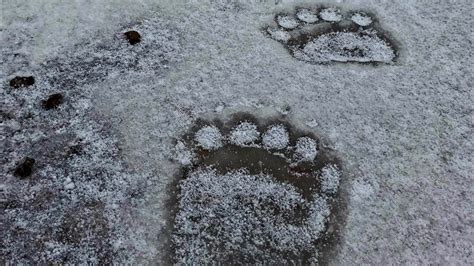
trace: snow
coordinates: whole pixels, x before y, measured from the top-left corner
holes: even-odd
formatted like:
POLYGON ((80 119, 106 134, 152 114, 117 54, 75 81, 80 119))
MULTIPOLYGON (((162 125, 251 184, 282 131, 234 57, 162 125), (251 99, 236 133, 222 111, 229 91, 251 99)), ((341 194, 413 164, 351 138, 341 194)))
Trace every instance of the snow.
POLYGON ((197 145, 207 150, 214 150, 223 146, 223 137, 221 133, 217 127, 213 126, 205 126, 197 131, 195 136, 195 140, 197 143, 197 145))
POLYGON ((308 9, 301 9, 297 11, 296 15, 298 19, 304 22, 309 23, 313 23, 319 20, 317 14, 308 9))
POLYGON ((312 161, 315 159, 318 152, 317 148, 317 144, 315 140, 311 138, 307 137, 302 137, 297 140, 295 148, 295 153, 297 160, 302 161, 312 161))
POLYGON ((269 28, 271 27, 267 28, 267 32, 269 33, 272 38, 278 41, 286 42, 291 38, 290 33, 287 32, 287 31, 279 29, 280 28, 269 28))
POLYGON ((392 62, 395 57, 395 53, 388 43, 380 38, 376 35, 359 35, 358 33, 348 32, 336 32, 319 35, 311 41, 302 48, 304 49, 295 51, 295 57, 305 61, 320 63, 336 61, 337 62, 381 62, 388 63, 392 62))
POLYGON ((225 262, 232 258, 240 258, 240 262, 251 262, 253 258, 260 262, 271 263, 280 263, 298 258, 302 250, 312 250, 312 242, 318 238, 320 233, 324 228, 324 221, 329 211, 327 204, 322 200, 317 200, 313 203, 307 203, 294 188, 287 184, 274 182, 271 177, 263 175, 249 175, 243 170, 231 172, 221 175, 211 168, 206 168, 190 173, 180 185, 181 193, 173 238, 175 245, 179 248, 176 252, 177 263, 189 264, 215 262, 225 262), (300 221, 288 221, 288 217, 293 217, 297 205, 310 204, 312 219, 300 221), (288 255, 282 257, 283 252, 288 255))
POLYGON ((231 130, 229 139, 231 143, 236 145, 243 146, 247 145, 252 144, 259 139, 260 135, 260 133, 258 130, 256 125, 250 122, 243 121, 234 128, 231 130))
POLYGON ((273 125, 269 127, 265 133, 263 134, 262 141, 263 144, 266 149, 282 149, 286 148, 289 142, 289 137, 288 133, 286 129, 283 125, 277 124, 278 125, 273 125))
POLYGON ((326 224, 328 217, 330 213, 330 209, 327 201, 327 197, 321 196, 316 196, 313 200, 310 206, 308 224, 312 229, 315 232, 321 232, 326 229, 326 224))
POLYGON ((324 8, 326 9, 322 9, 320 13, 320 16, 323 20, 331 22, 338 22, 342 20, 342 16, 341 11, 335 8, 324 8))
POLYGON ((73 1, 10 1, 3 1, 2 37, 0 82, 2 133, 0 182, 6 185, 5 229, 0 232, 6 250, 4 260, 14 264, 66 264, 97 262, 110 242, 115 263, 132 264, 160 263, 164 245, 166 188, 179 170, 175 161, 174 140, 186 132, 198 118, 214 112, 216 107, 225 104, 225 112, 246 110, 252 112, 284 106, 292 107, 287 117, 292 123, 317 122, 313 130, 325 137, 348 169, 348 179, 340 181, 340 189, 348 193, 348 215, 338 253, 333 258, 333 264, 472 264, 472 193, 473 152, 472 129, 472 84, 471 1, 339 1, 344 10, 371 10, 380 24, 397 42, 400 55, 396 63, 386 65, 346 64, 314 65, 296 60, 279 44, 262 33, 262 29, 283 9, 291 13, 295 6, 294 1, 255 1, 251 4, 241 1, 226 4, 219 1, 102 1, 83 4, 73 1), (86 203, 102 202, 110 230, 107 236, 90 234, 78 243, 66 243, 57 238, 64 214, 72 213, 87 222, 86 203), (16 163, 31 152, 40 155, 39 166, 31 179, 17 180, 10 174, 16 163), (43 113, 38 102, 55 91, 67 91, 67 99, 60 111, 43 113), (43 152, 39 149, 58 142, 58 147, 69 147, 64 140, 74 140, 83 147, 83 153, 66 160, 49 158, 48 152, 61 159, 62 149, 56 148, 43 152), (12 91, 7 83, 14 75, 35 76, 37 85, 12 91), (115 37, 128 29, 138 30, 143 37, 141 44, 130 47, 115 37), (66 191, 62 182, 69 175, 74 182, 76 189, 66 191), (117 211, 107 208, 115 203, 121 207, 117 211), (57 132, 68 133, 61 137, 57 132))
POLYGON ((361 13, 354 13, 356 14, 352 15, 351 20, 355 23, 360 26, 367 26, 371 24, 372 22, 372 18, 369 16, 365 14, 361 13))
POLYGON ((325 166, 321 171, 320 180, 321 178, 321 188, 322 192, 329 194, 332 194, 337 192, 339 186, 341 174, 339 169, 334 165, 328 165, 330 166, 325 166))
POLYGON ((285 15, 280 15, 276 17, 276 18, 278 25, 286 29, 293 29, 299 26, 299 22, 294 17, 285 15))
POLYGON ((180 164, 185 165, 191 165, 194 159, 194 155, 192 151, 188 149, 183 141, 178 141, 176 145, 175 146, 175 160, 179 162, 180 164))

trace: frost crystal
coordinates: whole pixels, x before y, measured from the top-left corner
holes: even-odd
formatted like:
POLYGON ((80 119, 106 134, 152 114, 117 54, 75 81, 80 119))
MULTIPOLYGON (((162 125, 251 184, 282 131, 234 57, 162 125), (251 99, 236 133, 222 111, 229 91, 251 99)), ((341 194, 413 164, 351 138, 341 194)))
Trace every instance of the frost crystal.
POLYGON ((337 192, 340 180, 340 176, 341 174, 339 170, 336 166, 332 165, 329 165, 324 167, 321 171, 321 188, 324 193, 329 193, 329 194, 337 192))
POLYGON ((278 41, 286 42, 291 38, 290 34, 286 31, 276 28, 270 28, 270 26, 267 30, 268 34, 270 34, 271 38, 278 41))
POLYGON ((272 125, 264 134, 262 140, 264 146, 268 149, 281 149, 286 148, 289 142, 289 136, 287 131, 283 125, 272 125))
POLYGON ((299 24, 298 21, 294 18, 290 16, 285 16, 277 16, 277 21, 278 25, 286 29, 292 29, 296 28, 299 24))
POLYGON ((310 207, 310 209, 308 221, 308 226, 312 228, 314 232, 321 232, 325 230, 325 224, 328 217, 330 213, 330 209, 326 197, 316 196, 313 201, 310 207))
POLYGON ((178 141, 176 145, 175 146, 175 151, 176 161, 177 161, 183 165, 188 165, 192 163, 193 159, 193 154, 185 145, 182 141, 178 141))
POLYGON ((335 8, 326 8, 328 9, 323 9, 320 14, 321 18, 326 21, 333 22, 338 22, 342 20, 342 16, 339 10, 335 8))
POLYGON ((296 15, 298 19, 304 22, 309 23, 313 23, 319 20, 316 14, 307 9, 302 9, 298 11, 296 15))
POLYGON ((320 62, 318 63, 335 61, 342 62, 391 62, 395 57, 393 49, 382 39, 375 35, 361 35, 357 33, 349 32, 334 32, 321 35, 317 37, 306 45, 301 51, 295 51, 295 57, 302 60, 309 61, 320 62))
POLYGON ((231 143, 237 145, 241 146, 254 143, 260 137, 260 133, 257 129, 257 127, 255 124, 248 122, 242 122, 233 129, 230 134, 230 139, 231 143))
POLYGON ((355 23, 360 26, 367 26, 371 24, 372 23, 372 19, 370 16, 360 13, 355 13, 351 18, 351 20, 355 23))
POLYGON ((214 150, 219 148, 223 146, 223 145, 222 141, 223 137, 218 128, 214 126, 206 126, 197 131, 197 132, 195 136, 195 140, 196 140, 198 146, 200 146, 205 149, 210 150, 214 150))
POLYGON ((318 151, 317 148, 317 144, 315 140, 311 138, 307 137, 302 137, 297 140, 295 154, 298 160, 303 161, 310 161, 314 160, 316 156, 318 151))
POLYGON ((324 227, 324 222, 329 211, 326 201, 307 202, 291 185, 275 182, 269 175, 251 175, 242 170, 235 171, 220 175, 215 170, 207 168, 198 170, 189 174, 187 178, 180 184, 181 192, 173 237, 176 248, 175 253, 178 263, 191 264, 195 263, 226 262, 235 260, 244 261, 260 260, 271 263, 280 263, 289 259, 299 258, 302 250, 313 250, 313 243, 318 237, 324 227), (311 212, 310 220, 296 218, 300 204, 308 205, 311 212))

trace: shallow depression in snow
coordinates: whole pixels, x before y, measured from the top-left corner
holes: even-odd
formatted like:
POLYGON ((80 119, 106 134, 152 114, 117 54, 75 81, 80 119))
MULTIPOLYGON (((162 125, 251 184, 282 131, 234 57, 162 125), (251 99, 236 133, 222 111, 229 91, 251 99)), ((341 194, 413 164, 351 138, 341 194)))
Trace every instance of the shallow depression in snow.
MULTIPOLYGON (((283 121, 267 121, 265 125, 250 114, 240 114, 228 121, 219 121, 216 126, 211 122, 203 121, 201 126, 196 128, 176 144, 176 161, 183 162, 182 158, 194 158, 192 165, 183 163, 185 175, 179 178, 177 197, 172 208, 174 228, 171 238, 175 247, 170 255, 172 261, 179 263, 228 263, 234 261, 249 263, 269 262, 274 263, 302 261, 306 263, 317 259, 318 245, 332 246, 319 238, 333 234, 325 231, 328 222, 336 227, 341 221, 329 216, 339 210, 334 204, 342 204, 337 193, 341 176, 337 160, 326 150, 318 150, 317 140, 312 134, 300 132, 288 123, 283 121), (213 140, 218 139, 219 145, 202 145, 203 141, 192 141, 200 138, 204 135, 213 140), (195 155, 190 155, 189 151, 194 151, 195 155)), ((319 252, 324 253, 322 248, 319 252)))

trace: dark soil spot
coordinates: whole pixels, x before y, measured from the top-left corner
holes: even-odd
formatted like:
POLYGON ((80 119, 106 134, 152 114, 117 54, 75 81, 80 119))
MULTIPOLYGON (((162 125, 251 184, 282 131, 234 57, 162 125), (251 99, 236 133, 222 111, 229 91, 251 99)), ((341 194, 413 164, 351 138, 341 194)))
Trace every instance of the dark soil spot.
POLYGON ((141 41, 141 37, 139 33, 136 31, 127 31, 129 32, 125 32, 124 34, 126 38, 132 46, 140 42, 141 41))
POLYGON ((16 76, 15 78, 11 79, 9 84, 10 84, 11 87, 16 88, 25 87, 33 85, 35 82, 35 80, 33 76, 21 77, 23 76, 16 76))
POLYGON ((49 96, 48 99, 42 101, 42 105, 44 109, 48 110, 52 109, 56 109, 63 101, 64 98, 62 94, 58 93, 57 93, 49 96))
POLYGON ((18 165, 14 172, 14 175, 21 178, 25 178, 31 175, 33 166, 35 162, 34 158, 26 157, 22 163, 18 165))

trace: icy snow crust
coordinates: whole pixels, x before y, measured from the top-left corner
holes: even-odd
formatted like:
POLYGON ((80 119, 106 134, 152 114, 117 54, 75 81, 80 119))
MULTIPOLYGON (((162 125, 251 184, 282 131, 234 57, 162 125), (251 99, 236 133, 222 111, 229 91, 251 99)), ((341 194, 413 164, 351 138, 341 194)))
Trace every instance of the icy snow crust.
POLYGON ((343 14, 370 9, 377 19, 367 28, 385 29, 398 41, 396 61, 391 65, 339 64, 307 64, 293 58, 283 46, 262 34, 264 28, 274 21, 274 14, 295 12, 294 1, 231 1, 110 1, 89 1, 87 5, 78 5, 76 1, 23 1, 10 0, 2 2, 0 74, 1 114, 0 138, 2 207, 1 254, 6 263, 94 262, 110 249, 115 263, 144 263, 158 264, 163 253, 163 205, 170 176, 177 170, 173 149, 176 137, 187 131, 198 118, 207 113, 248 110, 259 113, 291 106, 287 114, 292 123, 307 124, 328 138, 349 169, 350 185, 340 184, 340 189, 349 191, 348 219, 337 254, 331 256, 333 265, 400 264, 472 265, 472 216, 473 196, 472 73, 472 1, 382 1, 376 0, 346 1, 339 7, 343 14), (20 180, 10 174, 16 163, 31 151, 57 156, 77 129, 85 143, 81 157, 75 156, 71 166, 43 166, 44 157, 38 157, 30 179, 20 180), (141 18, 155 18, 157 22, 139 31, 143 41, 132 48, 113 36, 134 28, 121 24, 130 21, 130 12, 141 18), (161 71, 125 67, 125 63, 106 67, 111 73, 102 75, 101 61, 89 59, 108 54, 117 61, 141 58, 134 63, 146 66, 142 61, 161 62, 161 71), (46 115, 40 106, 40 101, 57 92, 65 92, 64 105, 46 115), (18 74, 35 76, 37 85, 19 90, 7 88, 9 79, 18 74), (160 57, 161 47, 130 56, 150 38, 155 45, 169 45, 179 50, 160 57), (67 66, 62 73, 41 64, 48 61, 67 66), (105 212, 88 197, 118 204, 104 204, 105 212), (64 192, 64 181, 69 176, 75 188, 64 192), (67 228, 88 228, 89 235, 67 228), (73 126, 63 129, 61 121, 69 121, 73 126), (156 11, 145 2, 153 2, 160 7, 156 11), (63 237, 59 237, 59 225, 64 223, 63 237), (120 49, 101 49, 121 43, 120 49), (147 38, 153 30, 160 33, 147 38))

